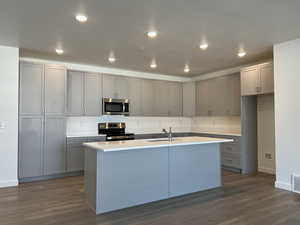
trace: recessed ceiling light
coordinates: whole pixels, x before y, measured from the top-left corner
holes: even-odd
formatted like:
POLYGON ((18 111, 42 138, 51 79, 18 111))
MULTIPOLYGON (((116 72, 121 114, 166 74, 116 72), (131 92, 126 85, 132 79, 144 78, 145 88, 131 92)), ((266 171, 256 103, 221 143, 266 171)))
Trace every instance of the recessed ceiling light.
POLYGON ((200 44, 199 48, 200 46, 200 49, 205 50, 208 48, 208 44, 207 43, 204 43, 200 44))
POLYGON ((238 55, 241 59, 242 57, 246 56, 246 52, 242 51, 241 50, 238 54, 238 55))
POLYGON ((75 17, 78 22, 82 23, 86 22, 88 18, 86 18, 88 17, 82 14, 77 14, 79 15, 75 15, 77 16, 75 17))
POLYGON ((190 69, 188 65, 185 65, 184 70, 185 73, 189 73, 190 71, 190 69))
POLYGON ((58 55, 60 55, 64 53, 64 50, 59 48, 55 49, 55 50, 58 55))
POLYGON ((149 31, 147 34, 148 37, 151 38, 155 38, 157 36, 157 32, 155 31, 149 31))
POLYGON ((155 60, 153 60, 150 65, 151 68, 153 69, 157 68, 157 65, 155 60))
POLYGON ((110 63, 114 63, 116 60, 117 59, 113 57, 109 57, 108 60, 110 63))

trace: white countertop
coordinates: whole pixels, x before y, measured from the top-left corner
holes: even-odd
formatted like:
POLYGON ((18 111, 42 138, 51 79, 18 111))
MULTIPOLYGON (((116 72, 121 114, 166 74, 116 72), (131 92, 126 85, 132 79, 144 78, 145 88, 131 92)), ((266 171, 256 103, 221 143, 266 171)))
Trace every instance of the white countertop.
POLYGON ((193 133, 206 134, 218 135, 231 136, 235 136, 239 137, 242 136, 241 133, 226 132, 212 131, 211 132, 207 131, 199 131, 195 132, 191 132, 193 133))
POLYGON ((122 141, 104 142, 100 142, 84 143, 84 146, 97 150, 100 150, 106 152, 126 150, 140 149, 149 148, 162 147, 175 146, 190 145, 203 144, 222 143, 229 142, 233 142, 233 140, 231 139, 224 139, 204 137, 177 137, 171 142, 167 141, 166 138, 156 139, 148 139, 132 140, 122 141), (161 141, 154 141, 156 140, 163 140, 161 141))
POLYGON ((107 135, 103 134, 100 134, 100 135, 97 133, 86 133, 88 132, 84 133, 85 132, 81 133, 73 133, 65 135, 67 136, 67 138, 85 137, 104 137, 107 135))

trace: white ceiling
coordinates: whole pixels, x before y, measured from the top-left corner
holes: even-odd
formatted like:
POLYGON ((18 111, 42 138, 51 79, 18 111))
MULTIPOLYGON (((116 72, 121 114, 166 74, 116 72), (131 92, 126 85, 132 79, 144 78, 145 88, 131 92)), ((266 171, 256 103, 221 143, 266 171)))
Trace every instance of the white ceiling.
POLYGON ((240 65, 270 57, 272 53, 272 44, 298 38, 300 34, 299 24, 300 20, 300 1, 296 0, 0 0, 0 45, 18 46, 24 50, 20 53, 24 56, 32 56, 50 59, 69 61, 107 67, 112 66, 117 68, 162 74, 192 76, 240 65), (79 24, 73 17, 78 13, 86 13, 89 19, 86 24, 79 24), (152 28, 156 29, 158 33, 156 40, 149 40, 145 33, 152 28), (112 49, 118 61, 113 65, 108 63, 107 58, 112 49), (236 55, 241 46, 248 52, 246 57, 240 60, 236 55), (200 50, 198 46, 203 38, 209 43, 209 48, 205 51, 200 50), (154 71, 149 67, 152 57, 156 58, 158 68, 154 71), (64 55, 58 56, 54 53, 55 47, 62 47, 65 51, 64 55), (189 75, 183 73, 184 63, 189 63, 191 71, 189 75))

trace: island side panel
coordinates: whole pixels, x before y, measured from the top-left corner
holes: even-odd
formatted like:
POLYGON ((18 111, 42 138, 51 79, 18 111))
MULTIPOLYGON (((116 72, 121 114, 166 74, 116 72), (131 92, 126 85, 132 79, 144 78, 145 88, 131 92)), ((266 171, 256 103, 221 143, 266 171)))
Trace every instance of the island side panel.
POLYGON ((168 198, 168 147, 162 147, 158 148, 153 148, 129 150, 110 152, 102 152, 101 180, 100 191, 100 209, 98 213, 106 212, 128 207, 142 204, 168 198))
POLYGON ((221 186, 221 171, 220 148, 220 144, 200 144, 198 145, 172 146, 171 145, 169 153, 169 179, 170 197, 172 197, 205 190, 215 188, 221 186))
POLYGON ((98 167, 97 160, 97 152, 99 156, 99 154, 97 150, 88 148, 86 146, 85 151, 85 155, 84 176, 84 189, 87 202, 90 207, 96 212, 97 210, 97 199, 98 195, 97 192, 98 176, 98 172, 97 165, 98 167))

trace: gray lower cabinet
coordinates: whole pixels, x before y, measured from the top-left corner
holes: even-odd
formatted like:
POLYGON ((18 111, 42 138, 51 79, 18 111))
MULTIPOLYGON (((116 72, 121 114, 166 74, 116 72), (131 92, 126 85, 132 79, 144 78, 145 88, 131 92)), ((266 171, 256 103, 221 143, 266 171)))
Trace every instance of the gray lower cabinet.
POLYGON ((65 67, 61 66, 53 65, 45 65, 45 83, 44 87, 45 105, 45 114, 48 115, 53 115, 64 116, 66 112, 66 83, 67 79, 66 75, 66 71, 65 67))
POLYGON ((20 115, 41 116, 44 112, 44 98, 43 100, 44 94, 44 65, 25 62, 21 62, 20 65, 20 106, 19 111, 20 109, 20 115))
POLYGON ((44 154, 44 175, 50 175, 55 174, 62 173, 66 171, 66 121, 65 117, 45 117, 45 123, 44 154))
POLYGON ((19 178, 33 177, 38 176, 43 176, 43 128, 44 120, 42 116, 38 117, 20 117, 19 128, 19 160, 18 158, 19 166, 19 178))

